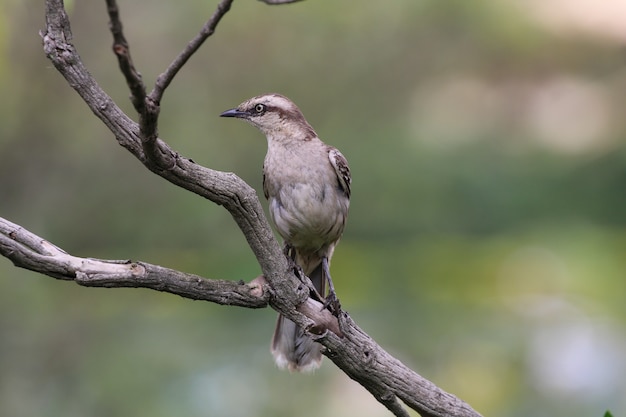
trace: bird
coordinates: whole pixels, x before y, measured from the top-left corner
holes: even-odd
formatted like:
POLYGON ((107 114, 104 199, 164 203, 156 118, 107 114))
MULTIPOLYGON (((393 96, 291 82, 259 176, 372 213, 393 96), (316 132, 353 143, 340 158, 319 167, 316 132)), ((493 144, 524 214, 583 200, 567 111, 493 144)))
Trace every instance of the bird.
MULTIPOLYGON (((325 306, 331 306, 336 314, 340 307, 330 275, 330 262, 336 247, 343 233, 349 210, 351 190, 351 175, 347 160, 339 150, 323 142, 308 122, 298 107, 288 98, 279 94, 265 94, 248 99, 235 108, 223 112, 219 116, 241 119, 259 129, 266 137, 268 146, 263 165, 263 190, 268 203, 270 217, 278 233, 284 241, 286 253, 311 280, 318 294, 325 299, 325 306), (327 282, 329 287, 328 296, 325 291, 327 282)), ((279 368, 307 372, 319 368, 322 358, 322 346, 314 341, 304 330, 288 319, 279 314, 271 346, 271 351, 279 368)))

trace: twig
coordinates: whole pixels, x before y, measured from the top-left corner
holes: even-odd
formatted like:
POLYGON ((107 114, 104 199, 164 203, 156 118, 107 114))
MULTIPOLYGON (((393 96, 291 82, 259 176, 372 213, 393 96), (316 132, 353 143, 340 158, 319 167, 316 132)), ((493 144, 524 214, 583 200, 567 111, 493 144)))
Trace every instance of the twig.
POLYGON ((194 37, 177 57, 173 61, 163 73, 158 76, 153 90, 149 95, 152 100, 159 104, 162 98, 164 91, 169 85, 175 76, 193 54, 197 51, 204 41, 214 33, 217 26, 224 15, 230 10, 233 0, 221 0, 213 14, 203 26, 198 34, 194 37))
POLYGON ((131 92, 131 101, 139 116, 139 128, 141 142, 147 162, 152 166, 148 167, 154 171, 171 170, 178 161, 177 155, 162 145, 158 139, 158 119, 160 111, 160 102, 166 89, 180 69, 199 48, 207 38, 212 35, 223 16, 230 10, 233 0, 221 0, 215 11, 203 26, 200 31, 157 79, 153 89, 148 95, 140 74, 135 68, 130 53, 130 47, 123 33, 123 28, 116 0, 106 0, 110 23, 110 29, 114 39, 113 50, 117 57, 122 72, 131 92))
POLYGON ((146 88, 140 73, 135 68, 130 53, 129 45, 123 33, 123 29, 116 0, 106 0, 107 6, 107 10, 110 20, 110 30, 113 35, 114 41, 112 48, 118 59, 121 72, 125 76, 128 86, 131 91, 131 100, 135 109, 140 115, 144 114, 146 110, 145 106, 146 88))

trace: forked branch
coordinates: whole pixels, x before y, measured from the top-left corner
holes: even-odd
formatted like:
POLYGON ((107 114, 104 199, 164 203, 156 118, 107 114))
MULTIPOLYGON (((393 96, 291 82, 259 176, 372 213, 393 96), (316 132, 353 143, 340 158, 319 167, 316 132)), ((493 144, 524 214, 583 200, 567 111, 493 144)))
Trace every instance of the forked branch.
MULTIPOLYGON (((316 340, 327 348, 325 353, 340 369, 367 389, 396 416, 409 416, 402 403, 426 416, 480 417, 469 405, 423 378, 386 352, 344 313, 335 318, 316 301, 310 298, 308 288, 285 257, 271 230, 255 191, 236 175, 199 166, 189 159, 181 157, 156 135, 160 101, 165 90, 179 70, 210 35, 234 0, 220 0, 216 10, 197 35, 158 78, 153 90, 149 93, 131 59, 129 45, 123 34, 120 14, 115 0, 107 0, 115 51, 139 116, 139 124, 128 117, 100 87, 84 66, 72 42, 70 23, 61 0, 46 0, 46 29, 42 34, 45 53, 57 69, 96 115, 111 130, 118 142, 149 169, 169 181, 226 208, 240 228, 261 267, 263 274, 249 283, 208 279, 141 262, 100 260, 75 257, 15 224, 0 218, 0 254, 13 261, 15 265, 59 279, 72 280, 81 285, 111 287, 143 287, 179 295, 183 297, 251 308, 270 306, 309 331, 316 340)), ((269 4, 286 3, 294 0, 263 0, 269 4)))

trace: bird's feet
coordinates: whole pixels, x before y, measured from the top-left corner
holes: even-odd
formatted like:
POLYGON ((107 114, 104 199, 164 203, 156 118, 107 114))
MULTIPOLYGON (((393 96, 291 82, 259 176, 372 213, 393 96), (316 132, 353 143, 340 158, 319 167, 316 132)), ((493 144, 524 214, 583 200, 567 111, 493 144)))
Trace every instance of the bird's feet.
POLYGON ((327 280, 329 288, 329 293, 325 300, 324 304, 324 308, 328 308, 333 314, 338 317, 341 311, 341 307, 340 302, 336 294, 332 279, 330 274, 329 267, 329 262, 327 257, 322 257, 322 269, 323 277, 327 280))
POLYGON ((324 302, 324 309, 329 309, 333 315, 338 316, 342 310, 341 311, 341 306, 340 301, 334 291, 330 291, 324 302))
POLYGON ((290 267, 294 274, 302 283, 308 287, 310 295, 315 299, 321 302, 325 299, 317 290, 311 281, 306 275, 300 265, 298 265, 292 257, 289 251, 293 248, 285 244, 284 251, 285 255, 287 258, 290 267))

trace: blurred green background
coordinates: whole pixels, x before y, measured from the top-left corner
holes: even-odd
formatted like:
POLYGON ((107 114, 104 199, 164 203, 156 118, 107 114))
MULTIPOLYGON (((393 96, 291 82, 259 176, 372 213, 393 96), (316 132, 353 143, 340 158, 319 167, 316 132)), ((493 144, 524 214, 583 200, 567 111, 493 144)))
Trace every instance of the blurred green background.
MULTIPOLYGON (((281 92, 294 100, 323 139, 343 150, 353 172, 353 197, 348 227, 333 260, 333 275, 344 308, 381 345, 431 381, 462 398, 487 417, 600 416, 609 408, 615 416, 626 415, 626 68, 623 3, 618 0, 569 2, 561 0, 484 0, 308 1, 283 7, 269 7, 252 0, 237 0, 212 39, 190 60, 167 91, 162 104, 160 135, 183 155, 212 168, 234 172, 260 190, 265 141, 251 126, 218 118, 219 113, 260 92, 281 92)), ((224 307, 145 290, 84 288, 18 269, 0 259, 0 416, 135 416, 388 416, 386 410, 326 360, 321 370, 310 376, 276 371, 268 350, 275 312, 224 307)), ((44 28, 43 3, 35 0, 3 0, 0 21, 0 214, 79 256, 118 259, 138 259, 213 278, 251 279, 261 271, 227 211, 152 175, 120 147, 44 57, 38 31, 44 28)), ((120 8, 136 65, 149 86, 213 11, 217 1, 121 1, 120 8)), ((73 1, 70 7, 76 46, 91 73, 123 108, 132 113, 125 84, 112 53, 104 1, 73 1)))

